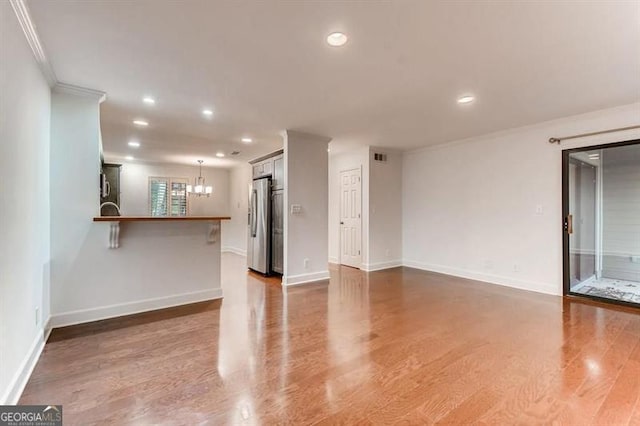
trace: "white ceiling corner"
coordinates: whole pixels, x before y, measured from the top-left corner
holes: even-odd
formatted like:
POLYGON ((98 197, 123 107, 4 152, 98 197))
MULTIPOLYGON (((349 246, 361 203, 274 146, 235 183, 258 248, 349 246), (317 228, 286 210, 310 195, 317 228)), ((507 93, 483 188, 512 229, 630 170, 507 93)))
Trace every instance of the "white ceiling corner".
POLYGON ((107 95, 105 92, 97 90, 91 89, 69 84, 58 82, 53 88, 54 91, 61 93, 66 93, 78 96, 82 96, 89 97, 97 99, 99 103, 105 102, 107 95))
POLYGON ((25 36, 35 58, 45 78, 51 87, 55 86, 58 82, 54 71, 47 57, 30 14, 28 7, 24 1, 25 0, 9 0, 18 20, 20 26, 25 36))
POLYGON ((45 78, 54 91, 62 93, 67 93, 79 96, 87 96, 95 98, 101 103, 106 99, 106 93, 101 91, 59 82, 41 41, 36 28, 34 24, 28 7, 24 0, 8 0, 13 9, 22 30, 36 60, 45 78))

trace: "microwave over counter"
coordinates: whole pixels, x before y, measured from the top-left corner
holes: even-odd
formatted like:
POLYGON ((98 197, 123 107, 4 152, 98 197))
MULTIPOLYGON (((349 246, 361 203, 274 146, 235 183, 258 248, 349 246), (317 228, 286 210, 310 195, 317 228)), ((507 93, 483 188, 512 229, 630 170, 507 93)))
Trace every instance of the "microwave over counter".
POLYGON ((100 176, 100 198, 102 199, 108 197, 110 194, 110 186, 109 182, 105 173, 101 173, 100 176))

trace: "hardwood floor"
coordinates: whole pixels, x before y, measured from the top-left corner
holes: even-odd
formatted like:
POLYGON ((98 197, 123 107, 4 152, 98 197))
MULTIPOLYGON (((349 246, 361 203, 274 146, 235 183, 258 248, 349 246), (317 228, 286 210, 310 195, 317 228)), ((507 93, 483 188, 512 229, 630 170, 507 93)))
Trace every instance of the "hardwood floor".
POLYGON ((331 269, 331 284, 315 284, 282 290, 276 282, 245 273, 243 257, 223 254, 224 301, 201 304, 54 331, 23 394, 20 404, 63 404, 65 424, 393 424, 557 424, 640 425, 640 310, 606 307, 404 268, 368 273, 345 267, 331 269))

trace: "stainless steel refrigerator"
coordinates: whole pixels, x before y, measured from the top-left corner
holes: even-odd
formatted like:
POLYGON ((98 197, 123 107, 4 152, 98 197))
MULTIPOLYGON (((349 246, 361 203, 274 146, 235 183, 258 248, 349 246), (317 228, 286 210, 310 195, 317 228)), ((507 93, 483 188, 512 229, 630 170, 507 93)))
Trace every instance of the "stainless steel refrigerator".
POLYGON ((250 194, 248 224, 248 236, 247 257, 248 267, 253 270, 265 274, 269 274, 272 272, 271 263, 271 178, 268 177, 254 180, 250 194))

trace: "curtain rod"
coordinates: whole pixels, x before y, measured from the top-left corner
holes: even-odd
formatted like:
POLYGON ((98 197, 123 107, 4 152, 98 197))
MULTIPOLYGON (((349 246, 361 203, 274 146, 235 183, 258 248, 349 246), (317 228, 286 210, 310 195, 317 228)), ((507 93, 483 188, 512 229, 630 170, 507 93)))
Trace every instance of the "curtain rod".
POLYGON ((549 143, 555 143, 560 144, 561 141, 566 140, 585 137, 590 136, 602 134, 622 131, 634 129, 640 129, 640 125, 631 126, 606 130, 587 133, 580 134, 576 135, 561 137, 558 138, 552 137, 549 139, 549 143))

